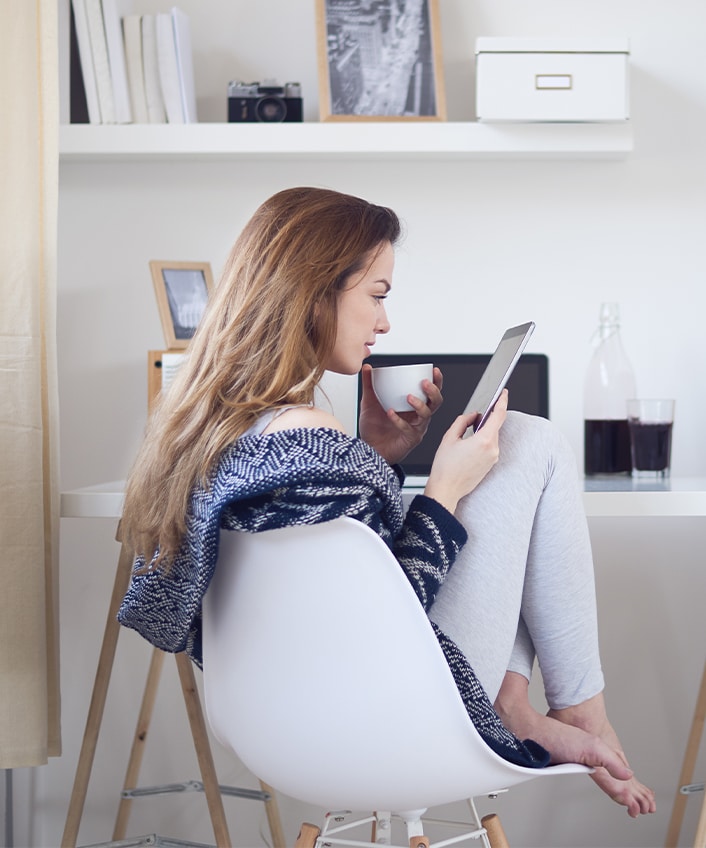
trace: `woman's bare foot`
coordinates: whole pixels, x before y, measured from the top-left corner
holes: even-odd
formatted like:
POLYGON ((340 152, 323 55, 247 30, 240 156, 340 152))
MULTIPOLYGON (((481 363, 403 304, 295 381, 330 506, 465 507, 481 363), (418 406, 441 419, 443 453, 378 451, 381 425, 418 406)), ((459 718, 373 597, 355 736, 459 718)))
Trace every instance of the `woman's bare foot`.
MULTIPOLYGON (((597 736, 614 750, 627 762, 616 733, 608 721, 603 694, 599 694, 581 704, 561 710, 550 710, 548 716, 573 727, 581 729, 597 736)), ((654 792, 633 777, 626 781, 615 780, 604 768, 598 768, 591 776, 595 783, 613 800, 626 807, 629 815, 634 818, 641 814, 653 813, 656 809, 654 792)))
POLYGON ((584 764, 595 769, 591 777, 598 786, 616 802, 626 807, 629 815, 636 817, 641 813, 655 812, 654 793, 635 779, 615 734, 607 719, 602 695, 567 710, 550 711, 546 716, 537 712, 529 703, 527 678, 509 671, 505 677, 494 706, 505 724, 517 737, 533 739, 549 751, 553 764, 571 762, 584 764))

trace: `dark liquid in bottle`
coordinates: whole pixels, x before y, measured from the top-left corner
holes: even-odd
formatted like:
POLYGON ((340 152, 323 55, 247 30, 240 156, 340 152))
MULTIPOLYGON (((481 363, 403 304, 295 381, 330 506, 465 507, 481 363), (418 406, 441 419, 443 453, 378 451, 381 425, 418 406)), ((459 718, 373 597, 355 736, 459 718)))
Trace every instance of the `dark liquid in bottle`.
POLYGON ((633 462, 636 469, 643 471, 663 471, 667 469, 669 462, 671 445, 672 423, 644 423, 634 422, 629 425, 632 437, 633 462))
POLYGON ((584 420, 584 466, 586 475, 631 473, 632 469, 629 428, 626 420, 584 420))

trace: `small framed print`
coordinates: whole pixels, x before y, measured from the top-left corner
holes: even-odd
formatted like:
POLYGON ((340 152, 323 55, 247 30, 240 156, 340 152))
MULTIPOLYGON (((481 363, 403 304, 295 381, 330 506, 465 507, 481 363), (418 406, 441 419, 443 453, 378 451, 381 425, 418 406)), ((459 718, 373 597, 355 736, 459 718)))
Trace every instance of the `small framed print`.
POLYGON ((446 120, 446 113, 438 5, 438 0, 316 0, 317 38, 319 77, 320 119, 324 121, 385 120, 446 120))
POLYGON ((213 283, 210 264, 201 262, 184 262, 151 260, 150 266, 166 347, 171 350, 185 349, 194 334, 203 314, 213 283))

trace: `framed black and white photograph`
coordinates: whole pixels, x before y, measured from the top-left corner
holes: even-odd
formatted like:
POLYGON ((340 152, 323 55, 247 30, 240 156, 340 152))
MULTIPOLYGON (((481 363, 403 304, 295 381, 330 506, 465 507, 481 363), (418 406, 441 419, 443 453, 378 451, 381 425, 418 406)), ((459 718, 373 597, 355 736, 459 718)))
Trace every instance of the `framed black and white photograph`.
POLYGON ((186 348, 194 334, 203 314, 213 283, 211 269, 209 263, 195 262, 161 261, 154 260, 149 262, 167 349, 177 350, 186 348))
POLYGON ((316 0, 320 111, 320 120, 446 120, 438 5, 438 0, 316 0))

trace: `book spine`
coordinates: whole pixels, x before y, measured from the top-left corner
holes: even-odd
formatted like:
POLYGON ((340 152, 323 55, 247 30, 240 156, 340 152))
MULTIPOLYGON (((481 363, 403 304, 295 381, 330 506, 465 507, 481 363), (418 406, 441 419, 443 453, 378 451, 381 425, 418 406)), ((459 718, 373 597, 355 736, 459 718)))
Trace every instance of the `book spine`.
POLYGON ((117 0, 102 0, 102 8, 107 47, 117 123, 132 123, 132 115, 128 87, 125 59, 125 55, 120 15, 117 5, 117 0))
POLYGON ((149 123, 166 123, 166 113, 160 84, 157 51, 155 14, 143 14, 142 19, 142 33, 143 67, 145 86, 145 93, 148 115, 149 123))
POLYGON ((175 42, 173 30, 172 17, 170 13, 157 13, 156 18, 156 30, 159 76, 167 117, 168 123, 184 123, 184 119, 175 42))
POLYGON ((126 69, 133 119, 135 123, 148 123, 149 121, 145 91, 145 84, 143 66, 142 39, 142 26, 141 15, 137 14, 125 15, 122 20, 123 30, 123 38, 125 47, 126 69))
POLYGON ((189 16, 175 6, 171 11, 176 52, 183 114, 186 123, 197 122, 196 100, 189 16))
POLYGON ((116 114, 109 60, 102 11, 101 0, 86 0, 86 9, 90 39, 92 57, 102 121, 104 123, 116 123, 116 114))

